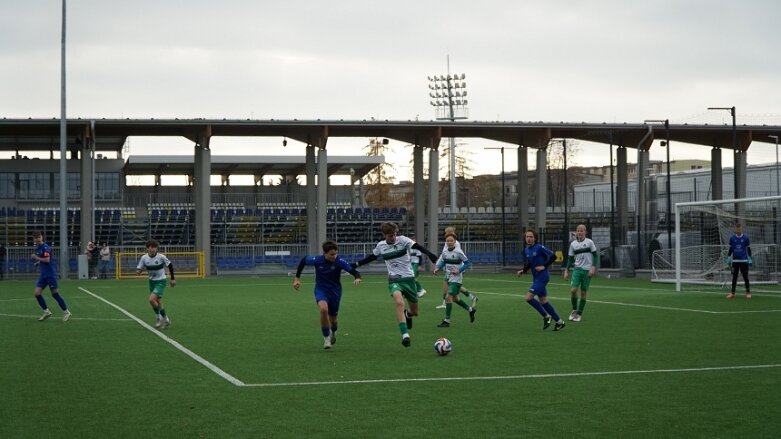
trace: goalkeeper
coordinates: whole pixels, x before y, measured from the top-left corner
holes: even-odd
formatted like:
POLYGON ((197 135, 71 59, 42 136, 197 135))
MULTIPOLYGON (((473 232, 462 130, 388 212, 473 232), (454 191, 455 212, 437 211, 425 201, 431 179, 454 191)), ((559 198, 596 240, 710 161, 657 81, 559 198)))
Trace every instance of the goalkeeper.
POLYGON ((742 232, 742 225, 739 223, 735 225, 735 234, 729 238, 729 248, 726 260, 727 264, 731 267, 732 277, 731 292, 726 296, 729 300, 735 298, 738 273, 742 275, 744 281, 746 294, 746 299, 751 299, 750 284, 748 274, 749 266, 752 265, 750 242, 749 238, 742 232))

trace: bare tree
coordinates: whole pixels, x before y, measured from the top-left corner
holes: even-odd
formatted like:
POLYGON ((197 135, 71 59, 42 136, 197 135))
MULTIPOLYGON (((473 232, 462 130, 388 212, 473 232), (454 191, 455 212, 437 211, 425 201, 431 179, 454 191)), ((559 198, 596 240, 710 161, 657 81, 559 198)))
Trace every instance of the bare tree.
MULTIPOLYGON (((390 188, 395 182, 395 167, 391 164, 386 162, 369 171, 364 178, 366 183, 365 194, 365 198, 367 205, 374 207, 382 207, 395 206, 399 203, 390 194, 390 188)), ((384 156, 389 149, 387 139, 382 139, 374 138, 369 140, 369 144, 364 147, 367 152, 367 156, 384 156)))

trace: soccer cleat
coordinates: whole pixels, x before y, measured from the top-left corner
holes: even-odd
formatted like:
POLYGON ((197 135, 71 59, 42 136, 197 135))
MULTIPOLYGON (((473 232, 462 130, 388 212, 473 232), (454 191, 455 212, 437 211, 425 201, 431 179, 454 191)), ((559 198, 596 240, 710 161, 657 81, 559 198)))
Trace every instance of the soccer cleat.
POLYGON ((580 322, 582 318, 581 314, 577 313, 576 313, 574 317, 573 316, 572 321, 576 322, 580 322))
POLYGON ((473 308, 477 306, 476 305, 478 301, 478 299, 476 295, 472 294, 471 299, 471 305, 473 308))
POLYGON ((164 329, 168 328, 171 324, 171 323, 170 319, 166 318, 162 320, 160 328, 160 329, 164 329))
POLYGON ((572 310, 568 318, 569 321, 573 321, 575 317, 577 314, 577 310, 572 310))
POLYGON ((51 317, 52 316, 52 312, 50 310, 46 309, 43 313, 41 317, 38 318, 38 321, 43 321, 51 317))
POLYGON ((157 318, 154 327, 156 328, 160 328, 162 326, 163 322, 164 321, 160 318, 157 318))
POLYGON ((331 345, 335 344, 336 342, 335 332, 331 332, 329 340, 330 340, 331 345))
POLYGON ((471 323, 473 323, 475 320, 476 308, 473 307, 469 312, 470 322, 471 323))
POLYGON ((445 320, 444 320, 439 324, 438 323, 437 327, 449 327, 450 325, 449 321, 445 320))
POLYGON ((409 334, 404 334, 404 336, 402 336, 402 340, 401 342, 404 347, 409 347, 411 344, 411 340, 409 334))
POLYGON ((438 309, 442 309, 446 308, 446 302, 444 301, 443 300, 442 304, 436 306, 435 308, 438 309))
POLYGON ((732 293, 732 292, 726 295, 727 300, 728 299, 732 299, 735 298, 735 293, 732 293))
POLYGON ((408 310, 405 309, 404 313, 406 321, 406 324, 408 329, 412 329, 413 324, 412 317, 409 313, 408 310))
POLYGON ((550 315, 543 318, 543 330, 547 329, 551 324, 552 320, 552 318, 550 315))
POLYGON ((557 322, 554 327, 554 331, 558 331, 564 328, 565 326, 565 324, 562 320, 562 322, 557 322))
POLYGON ((330 337, 324 337, 324 343, 323 348, 327 350, 331 348, 332 347, 332 343, 331 342, 330 337))
POLYGON ((71 313, 69 310, 65 310, 62 319, 65 323, 66 322, 71 318, 71 313))
POLYGON ((427 292, 425 289, 422 289, 416 293, 419 298, 424 296, 427 292))
POLYGON ((752 294, 749 292, 747 292, 745 297, 750 300, 752 298, 752 294))

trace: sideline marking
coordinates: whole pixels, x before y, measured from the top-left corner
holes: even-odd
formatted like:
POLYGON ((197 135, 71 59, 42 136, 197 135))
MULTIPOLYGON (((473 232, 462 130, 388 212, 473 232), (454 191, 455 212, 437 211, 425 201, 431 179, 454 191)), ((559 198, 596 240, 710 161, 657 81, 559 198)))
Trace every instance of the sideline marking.
MULTIPOLYGON (((124 321, 122 322, 132 321, 129 319, 100 318, 78 317, 71 317, 70 321, 71 320, 80 320, 103 321, 124 321)), ((0 316, 7 317, 30 318, 38 319, 41 315, 30 315, 14 314, 0 313, 0 316)), ((52 318, 62 317, 61 316, 57 316, 53 315, 52 318)))
POLYGON ((155 329, 136 316, 115 304, 80 286, 79 285, 78 289, 111 306, 139 324, 146 329, 159 337, 176 348, 221 377, 231 383, 237 386, 243 386, 246 384, 229 374, 210 362, 159 331, 155 329))
POLYGON ((557 373, 551 374, 539 374, 500 376, 466 377, 413 378, 364 380, 332 381, 277 383, 252 383, 242 384, 246 387, 271 387, 304 386, 336 385, 347 384, 375 384, 409 382, 465 381, 494 380, 511 380, 557 378, 593 376, 627 375, 640 374, 667 373, 681 373, 752 369, 775 368, 781 367, 781 364, 768 364, 766 365, 754 365, 673 369, 638 370, 616 371, 588 372, 557 373))
MULTIPOLYGON (((683 308, 660 306, 656 305, 638 304, 597 300, 589 299, 589 303, 596 303, 612 305, 633 307, 655 309, 701 313, 718 315, 727 314, 739 314, 762 313, 774 313, 781 312, 781 309, 761 310, 726 311, 716 311, 695 309, 683 308)), ((526 294, 502 293, 474 290, 475 293, 499 296, 518 297, 522 298, 526 294)), ((567 301, 571 299, 567 298, 548 296, 549 300, 554 300, 567 301)))

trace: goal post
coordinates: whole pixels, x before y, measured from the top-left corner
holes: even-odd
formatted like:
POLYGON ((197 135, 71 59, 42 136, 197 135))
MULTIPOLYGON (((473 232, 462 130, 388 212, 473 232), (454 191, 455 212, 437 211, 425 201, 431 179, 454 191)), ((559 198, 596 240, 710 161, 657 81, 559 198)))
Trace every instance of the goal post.
MULTIPOLYGON (((164 252, 165 256, 168 257, 174 267, 174 273, 177 278, 205 278, 205 259, 203 251, 178 251, 176 252, 164 252)), ((138 275, 136 272, 138 261, 145 252, 118 252, 116 255, 116 279, 126 279, 143 278, 147 277, 146 271, 138 275)))
MULTIPOLYGON (((703 285, 724 286, 731 281, 731 271, 725 260, 729 249, 729 239, 734 233, 734 226, 738 223, 743 224, 743 231, 750 239, 753 263, 749 276, 752 284, 779 284, 779 237, 781 233, 781 195, 763 197, 676 203, 674 210, 675 225, 674 248, 654 251, 652 266, 657 281, 666 281, 662 272, 674 267, 674 281, 678 292, 690 285, 703 285)), ((739 281, 742 286, 742 277, 739 281)))

